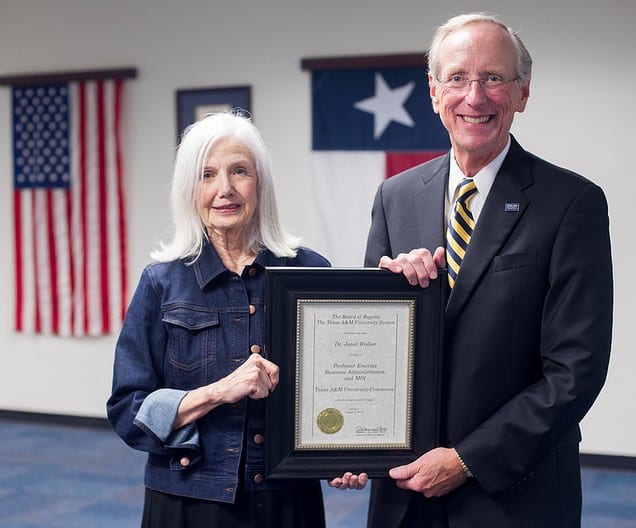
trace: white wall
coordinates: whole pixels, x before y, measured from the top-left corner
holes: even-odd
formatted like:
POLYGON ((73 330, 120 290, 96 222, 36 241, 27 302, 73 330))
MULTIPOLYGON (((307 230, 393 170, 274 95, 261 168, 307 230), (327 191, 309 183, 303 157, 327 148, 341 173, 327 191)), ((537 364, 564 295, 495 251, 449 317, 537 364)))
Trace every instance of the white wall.
MULTIPOLYGON (((126 165, 129 226, 130 280, 134 284, 156 241, 168 232, 167 191, 175 139, 175 89, 248 84, 252 86, 254 118, 272 147, 283 221, 311 245, 316 231, 309 205, 310 95, 308 74, 300 70, 301 57, 396 53, 426 50, 434 25, 460 12, 478 9, 499 13, 503 20, 519 30, 536 60, 529 107, 515 122, 514 134, 525 147, 548 159, 576 170, 604 186, 610 205, 616 281, 615 337, 609 378, 602 395, 584 422, 584 452, 636 456, 636 399, 632 381, 636 366, 630 339, 636 290, 629 265, 635 258, 628 216, 634 188, 621 189, 633 171, 629 162, 635 138, 636 42, 636 4, 631 0, 583 0, 516 2, 502 0, 427 2, 420 0, 173 0, 0 0, 0 75, 136 66, 140 77, 127 83, 127 146, 126 165)), ((110 386, 114 337, 78 340, 17 335, 13 332, 13 279, 12 184, 9 88, 0 88, 0 409, 102 417, 110 386)))

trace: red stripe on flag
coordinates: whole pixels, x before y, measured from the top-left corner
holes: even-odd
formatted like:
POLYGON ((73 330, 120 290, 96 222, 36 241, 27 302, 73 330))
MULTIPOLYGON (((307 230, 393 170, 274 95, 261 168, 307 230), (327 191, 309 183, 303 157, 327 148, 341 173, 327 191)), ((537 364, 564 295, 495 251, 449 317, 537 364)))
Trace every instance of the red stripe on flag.
POLYGON ((67 229, 68 235, 68 252, 69 274, 69 298, 70 304, 68 318, 69 316, 70 331, 72 335, 76 334, 75 321, 76 310, 75 309, 75 296, 76 292, 75 283, 76 278, 75 269, 74 248, 75 250, 74 237, 72 236, 73 230, 72 215, 73 207, 72 192, 67 192, 65 201, 67 229))
POLYGON ((96 130, 98 153, 98 204, 99 222, 98 226, 99 232, 99 277, 101 308, 101 314, 102 318, 101 322, 102 332, 106 333, 110 325, 109 320, 110 313, 109 308, 110 303, 109 299, 108 260, 108 233, 107 228, 108 224, 107 209, 106 201, 108 196, 108 192, 106 182, 107 175, 106 164, 106 128, 104 112, 104 86, 101 80, 97 84, 97 117, 96 130))
POLYGON ((444 153, 444 152, 429 151, 431 152, 386 152, 386 165, 385 180, 397 174, 415 166, 435 158, 444 153))
POLYGON ((46 236, 48 259, 48 265, 50 288, 50 301, 51 319, 49 322, 51 326, 51 331, 55 334, 59 334, 59 300, 57 284, 58 271, 57 266, 57 252, 55 236, 55 220, 53 210, 53 190, 45 190, 46 194, 46 236))
POLYGON ((121 154, 120 127, 121 125, 120 118, 122 107, 122 96, 123 80, 117 80, 115 84, 115 96, 114 113, 115 121, 114 125, 115 135, 116 157, 115 161, 116 165, 117 183, 118 221, 120 259, 121 279, 120 291, 121 301, 121 319, 124 320, 126 309, 127 281, 127 266, 126 237, 125 224, 126 226, 126 217, 124 207, 123 184, 123 172, 121 154))
POLYGON ((14 233, 15 255, 15 271, 16 277, 15 298, 15 328, 18 332, 22 331, 24 327, 23 314, 24 305, 23 292, 23 261, 24 259, 22 249, 22 215, 21 192, 14 189, 14 233))
MULTIPOLYGON (((41 307, 40 285, 40 277, 38 272, 41 268, 40 263, 39 253, 37 245, 37 238, 36 229, 32 229, 33 234, 32 241, 32 245, 34 269, 34 292, 35 296, 34 303, 34 327, 36 333, 41 333, 42 331, 40 307, 41 307)), ((36 200, 36 191, 35 191, 31 193, 30 192, 32 217, 36 215, 38 211, 36 200)))
POLYGON ((87 146, 88 136, 86 118, 87 120, 86 103, 86 88, 84 83, 79 83, 78 88, 78 102, 77 106, 78 114, 78 143, 77 147, 79 154, 79 165, 80 173, 77 175, 79 188, 79 199, 80 235, 83 266, 81 272, 80 285, 83 309, 82 318, 82 332, 86 335, 89 331, 89 316, 88 309, 89 305, 88 286, 88 252, 87 245, 88 241, 87 230, 87 172, 88 168, 87 153, 87 146))

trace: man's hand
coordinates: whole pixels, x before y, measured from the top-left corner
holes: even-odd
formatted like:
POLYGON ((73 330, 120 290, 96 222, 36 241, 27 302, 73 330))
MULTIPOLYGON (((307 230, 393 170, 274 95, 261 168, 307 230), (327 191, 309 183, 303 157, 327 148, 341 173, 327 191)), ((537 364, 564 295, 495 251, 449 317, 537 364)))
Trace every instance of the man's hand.
POLYGON ((387 256, 383 256, 380 260, 379 267, 387 269, 395 273, 402 273, 411 285, 419 284, 423 288, 428 287, 431 280, 437 279, 438 275, 437 268, 444 268, 446 264, 445 259, 445 249, 439 246, 432 255, 428 249, 422 248, 414 249, 407 253, 400 253, 394 260, 387 256))
POLYGON ((427 498, 443 496, 464 483, 468 479, 454 449, 441 447, 431 450, 409 464, 393 468, 389 471, 389 475, 396 480, 396 485, 403 489, 408 489, 422 494, 427 498))

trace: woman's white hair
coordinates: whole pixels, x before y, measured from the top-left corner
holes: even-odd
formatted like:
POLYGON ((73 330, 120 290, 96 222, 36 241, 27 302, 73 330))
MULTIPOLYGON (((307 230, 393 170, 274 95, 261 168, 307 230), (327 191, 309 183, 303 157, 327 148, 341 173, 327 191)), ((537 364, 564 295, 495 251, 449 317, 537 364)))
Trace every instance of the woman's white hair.
POLYGON ((167 244, 161 243, 159 248, 151 253, 151 259, 162 262, 188 258, 192 263, 198 258, 204 245, 208 239, 206 230, 199 216, 196 205, 196 186, 202 176, 204 163, 210 150, 218 140, 229 137, 238 140, 250 151, 254 159, 258 178, 257 182, 258 206, 248 229, 247 248, 255 254, 264 246, 277 256, 294 257, 301 242, 299 238, 284 231, 280 224, 272 175, 270 154, 261 135, 248 116, 234 112, 211 113, 184 130, 177 152, 174 167, 170 198, 174 228, 173 240, 167 244))

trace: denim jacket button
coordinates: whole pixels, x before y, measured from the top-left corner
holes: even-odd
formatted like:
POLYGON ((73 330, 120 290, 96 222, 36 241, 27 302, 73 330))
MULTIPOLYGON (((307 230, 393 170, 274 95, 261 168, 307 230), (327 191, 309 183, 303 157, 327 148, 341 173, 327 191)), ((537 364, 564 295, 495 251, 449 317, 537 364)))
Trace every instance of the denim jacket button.
POLYGON ((255 484, 259 484, 263 482, 264 480, 264 476, 261 474, 257 474, 253 477, 253 481, 255 484))
POLYGON ((260 353, 261 349, 261 347, 257 344, 253 344, 250 348, 250 352, 253 353, 260 353))
POLYGON ((182 457, 180 460, 180 464, 184 467, 186 467, 190 465, 190 459, 187 457, 182 457))
POLYGON ((261 434, 256 434, 253 439, 254 443, 258 445, 263 444, 264 442, 264 436, 261 434))
POLYGON ((256 307, 253 305, 249 305, 249 311, 250 315, 253 315, 256 311, 256 307))
POLYGON ((248 273, 250 277, 254 277, 255 276, 257 272, 256 268, 253 267, 249 269, 248 273))

